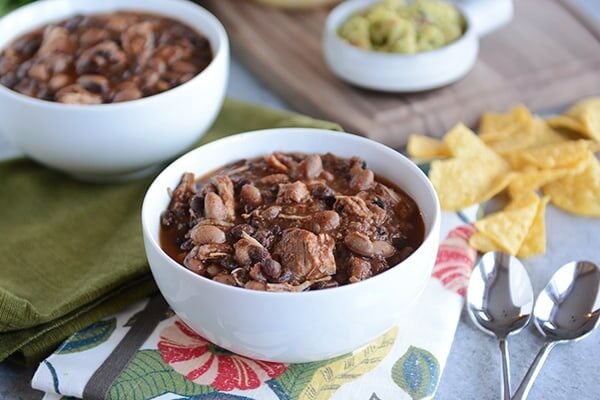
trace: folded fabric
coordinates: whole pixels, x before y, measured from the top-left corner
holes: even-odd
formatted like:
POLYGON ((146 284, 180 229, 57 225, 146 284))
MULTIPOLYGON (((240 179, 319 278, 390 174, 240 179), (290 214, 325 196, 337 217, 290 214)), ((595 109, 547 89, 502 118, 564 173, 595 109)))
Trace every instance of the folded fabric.
MULTIPOLYGON (((142 243, 140 212, 143 196, 152 178, 118 184, 102 185, 79 182, 62 173, 48 169, 27 158, 0 162, 0 181, 2 185, 0 200, 0 355, 0 362, 12 354, 27 361, 35 361, 45 356, 72 333, 147 296, 156 289, 150 278, 142 243)), ((339 129, 339 125, 298 115, 231 100, 227 100, 215 124, 197 145, 232 134, 250 130, 291 126, 339 129)))
POLYGON ((432 398, 438 386, 452 343, 463 305, 463 298, 476 257, 476 251, 468 246, 468 241, 475 228, 466 223, 466 215, 474 219, 475 209, 460 214, 444 213, 442 220, 442 241, 431 280, 413 310, 395 327, 367 346, 352 353, 326 361, 300 364, 286 364, 254 360, 231 353, 209 342, 193 331, 170 310, 159 294, 111 317, 98 322, 76 333, 53 354, 39 365, 32 382, 32 386, 47 393, 46 400, 68 396, 96 400, 137 399, 195 399, 266 400, 313 399, 368 400, 387 399, 412 400, 432 398))

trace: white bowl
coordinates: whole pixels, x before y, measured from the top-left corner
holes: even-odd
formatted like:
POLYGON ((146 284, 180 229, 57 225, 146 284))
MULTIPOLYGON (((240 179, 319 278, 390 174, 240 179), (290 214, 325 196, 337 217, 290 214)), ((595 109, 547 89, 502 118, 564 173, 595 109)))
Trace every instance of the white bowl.
POLYGON ((142 212, 143 231, 146 253, 152 272, 161 292, 175 312, 188 324, 207 339, 229 350, 252 358, 282 362, 305 362, 330 358, 353 350, 371 341, 398 323, 405 312, 414 305, 430 278, 439 242, 440 208, 434 189, 426 176, 416 165, 396 151, 374 141, 350 134, 315 129, 287 128, 244 133, 210 143, 186 154, 171 164, 154 180, 145 197, 142 212), (159 246, 159 232, 160 216, 169 204, 168 188, 175 188, 185 171, 203 175, 228 163, 241 159, 263 156, 274 151, 316 153, 331 152, 342 157, 361 156, 376 174, 385 177, 405 190, 418 203, 425 222, 426 237, 422 245, 403 262, 381 274, 361 282, 325 290, 296 293, 263 292, 228 286, 197 275, 171 259, 159 246))
POLYGON ((392 92, 414 92, 432 89, 444 86, 460 79, 471 70, 477 58, 480 37, 502 26, 510 21, 513 15, 513 5, 511 0, 463 0, 455 3, 466 19, 467 25, 465 33, 456 41, 444 47, 435 50, 413 54, 397 54, 363 50, 350 44, 338 36, 337 30, 347 19, 357 12, 368 8, 382 0, 348 0, 333 9, 327 19, 323 37, 323 48, 325 59, 330 69, 340 78, 358 86, 379 91, 392 92))
POLYGON ((0 85, 0 130, 27 155, 43 164, 87 179, 108 180, 132 178, 181 153, 201 137, 215 120, 224 100, 229 68, 229 47, 227 35, 222 25, 212 14, 192 2, 181 0, 43 0, 18 9, 0 20, 0 50, 21 35, 48 23, 62 20, 79 13, 85 14, 108 12, 115 10, 138 10, 168 16, 185 23, 203 34, 210 42, 215 57, 207 68, 191 80, 175 88, 153 96, 121 103, 96 105, 70 105, 36 99, 16 92, 0 85))

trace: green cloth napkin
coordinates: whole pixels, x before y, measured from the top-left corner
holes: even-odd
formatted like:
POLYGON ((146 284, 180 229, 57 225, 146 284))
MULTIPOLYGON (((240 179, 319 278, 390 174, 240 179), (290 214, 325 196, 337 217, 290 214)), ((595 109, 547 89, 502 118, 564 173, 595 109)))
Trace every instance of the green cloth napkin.
MULTIPOLYGON (((153 178, 118 184, 102 185, 79 182, 62 173, 48 169, 27 159, 0 162, 0 305, 0 362, 11 355, 26 362, 34 362, 45 356, 71 334, 93 322, 113 313, 156 290, 147 265, 143 247, 140 216, 141 204, 146 190, 153 178)), ((199 144, 239 132, 266 128, 295 126, 339 129, 338 125, 298 115, 231 100, 227 100, 215 124, 199 144)))

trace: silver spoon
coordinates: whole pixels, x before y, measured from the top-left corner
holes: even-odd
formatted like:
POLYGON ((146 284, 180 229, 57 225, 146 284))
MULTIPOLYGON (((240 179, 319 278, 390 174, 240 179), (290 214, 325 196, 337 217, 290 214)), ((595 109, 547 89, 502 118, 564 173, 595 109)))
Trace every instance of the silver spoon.
POLYGON ((527 398, 528 394, 548 355, 556 344, 580 340, 587 336, 597 327, 600 315, 600 269, 595 264, 585 261, 567 263, 555 273, 537 299, 534 311, 534 323, 546 340, 514 395, 512 400, 523 400, 527 398))
POLYGON ((490 252, 483 255, 474 270, 470 279, 467 297, 467 310, 475 325, 485 332, 494 336, 498 339, 502 358, 502 399, 510 400, 510 370, 507 339, 509 335, 519 332, 526 326, 530 319, 533 306, 533 291, 529 277, 523 265, 517 258, 501 252, 490 252))

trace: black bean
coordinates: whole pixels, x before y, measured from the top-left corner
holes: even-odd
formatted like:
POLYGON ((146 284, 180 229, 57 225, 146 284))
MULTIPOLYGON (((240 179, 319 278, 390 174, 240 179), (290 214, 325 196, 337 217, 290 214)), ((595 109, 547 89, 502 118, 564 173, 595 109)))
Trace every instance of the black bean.
POLYGON ((180 244, 179 248, 183 251, 189 252, 190 251, 194 248, 195 244, 194 243, 191 239, 187 239, 187 240, 180 244))
MULTIPOLYGON (((336 201, 335 197, 333 196, 327 196, 322 199, 327 207, 330 209, 332 209, 336 201)), ((338 211, 342 211, 342 207, 338 207, 341 209, 338 211)))
POLYGON ((334 280, 330 280, 332 281, 325 281, 317 282, 310 287, 311 290, 318 290, 337 287, 340 285, 334 280))
POLYGON ((233 256, 229 255, 222 257, 219 261, 219 265, 223 267, 225 269, 231 271, 239 267, 233 256))
POLYGON ((195 218, 202 217, 204 214, 204 196, 196 195, 194 196, 193 196, 190 202, 190 212, 195 218))
POLYGON ((11 71, 7 74, 1 77, 0 78, 0 84, 9 88, 13 88, 18 82, 17 78, 15 73, 11 71))
POLYGON ((280 276, 275 279, 275 282, 278 283, 286 283, 291 281, 294 276, 293 272, 291 270, 287 269, 283 269, 281 272, 280 276))
POLYGON ((252 236, 266 248, 272 248, 270 247, 274 244, 275 236, 272 232, 268 230, 260 229, 252 236))
POLYGON ((386 205, 384 201, 378 197, 376 197, 373 201, 374 204, 381 208, 385 210, 386 209, 386 205))
POLYGON ((281 267, 280 263, 270 258, 266 258, 268 259, 262 260, 260 264, 263 274, 271 278, 276 279, 281 275, 281 267))
POLYGON ((253 246, 248 249, 248 254, 252 262, 255 263, 261 262, 266 259, 270 257, 269 251, 264 248, 253 246))
POLYGON ((283 231, 283 229, 278 225, 273 225, 269 227, 269 229, 273 234, 276 237, 280 237, 283 231))
POLYGON ((245 233, 251 236, 255 233, 256 229, 251 226, 247 224, 239 224, 230 229, 228 233, 229 237, 234 241, 239 241, 242 237, 242 233, 245 233))
POLYGON ((85 19, 86 18, 82 15, 76 15, 66 20, 64 24, 64 28, 71 32, 71 33, 75 31, 85 19))

